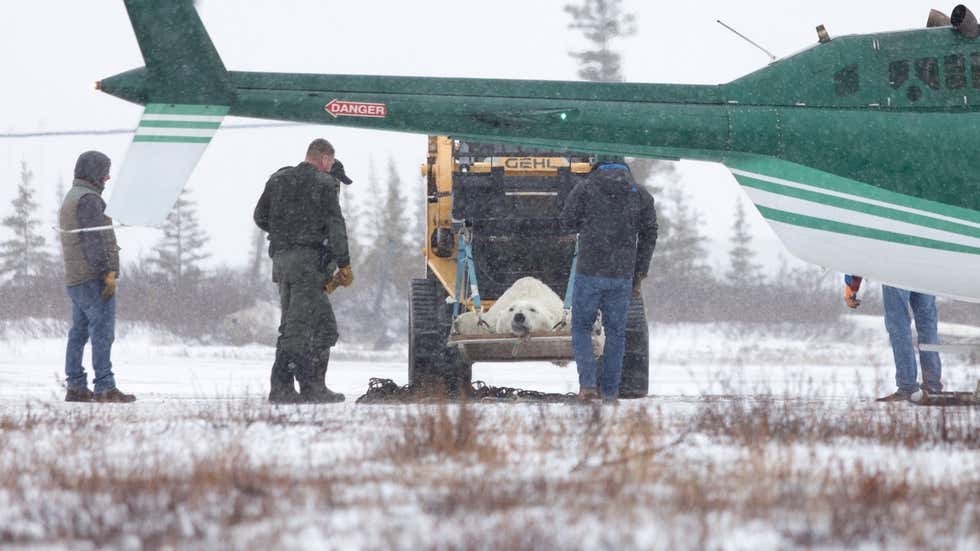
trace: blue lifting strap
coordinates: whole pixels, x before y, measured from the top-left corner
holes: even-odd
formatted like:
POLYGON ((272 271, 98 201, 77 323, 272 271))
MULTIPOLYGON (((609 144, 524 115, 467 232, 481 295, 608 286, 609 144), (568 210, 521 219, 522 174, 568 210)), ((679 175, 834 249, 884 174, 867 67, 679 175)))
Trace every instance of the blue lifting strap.
POLYGON ((459 233, 457 252, 457 269, 455 285, 455 294, 456 300, 453 307, 453 318, 459 317, 460 304, 466 300, 468 291, 473 303, 475 311, 479 312, 481 308, 480 296, 471 245, 468 232, 464 230, 459 233))
POLYGON ((564 310, 571 310, 575 276, 577 263, 577 259, 579 251, 579 244, 578 237, 576 234, 576 241, 569 278, 564 299, 564 310))

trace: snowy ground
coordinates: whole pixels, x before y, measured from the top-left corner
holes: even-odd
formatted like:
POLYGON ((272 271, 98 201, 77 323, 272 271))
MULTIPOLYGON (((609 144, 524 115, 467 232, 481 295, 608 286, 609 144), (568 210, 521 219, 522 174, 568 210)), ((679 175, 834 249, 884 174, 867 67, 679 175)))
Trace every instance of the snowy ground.
MULTIPOLYGON (((273 351, 266 347, 187 346, 174 338, 123 325, 113 354, 119 386, 140 398, 134 405, 65 404, 60 386, 63 343, 56 323, 6 329, 0 335, 0 546, 96 548, 531 549, 667 549, 902 548, 977 549, 980 543, 980 412, 977 408, 937 409, 870 401, 894 388, 890 353, 880 319, 851 316, 836 328, 677 325, 652 328, 652 397, 598 408, 569 405, 480 403, 469 405, 354 405, 372 376, 407 382, 403 353, 368 354, 351 347, 337 352, 327 383, 349 397, 342 405, 270 407, 263 400, 273 351)), ((575 370, 544 364, 477 365, 473 378, 492 384, 555 392, 577 390, 575 370)), ((944 358, 947 388, 974 390, 980 369, 956 356, 944 358)), ((946 326, 941 332, 980 340, 975 328, 946 326)))

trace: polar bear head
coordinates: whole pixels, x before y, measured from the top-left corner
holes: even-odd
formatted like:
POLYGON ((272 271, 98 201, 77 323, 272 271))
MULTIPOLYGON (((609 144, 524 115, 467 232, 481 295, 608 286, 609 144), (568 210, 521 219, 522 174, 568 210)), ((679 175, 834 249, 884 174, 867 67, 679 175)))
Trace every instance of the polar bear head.
POLYGON ((542 307, 537 301, 526 299, 513 301, 505 311, 500 313, 496 321, 496 333, 512 333, 513 335, 523 337, 530 333, 551 331, 554 324, 557 320, 553 319, 553 314, 542 307))

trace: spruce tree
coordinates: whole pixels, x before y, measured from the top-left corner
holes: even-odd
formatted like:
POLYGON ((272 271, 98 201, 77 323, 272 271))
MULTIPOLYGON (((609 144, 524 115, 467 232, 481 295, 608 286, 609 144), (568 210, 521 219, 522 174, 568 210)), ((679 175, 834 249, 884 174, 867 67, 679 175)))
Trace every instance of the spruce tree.
POLYGON ((53 267, 54 263, 52 257, 46 250, 46 241, 40 230, 41 222, 38 216, 39 205, 35 200, 32 186, 33 174, 28 168, 27 163, 22 161, 20 179, 16 197, 12 200, 13 214, 3 218, 0 224, 13 233, 13 238, 0 243, 0 276, 12 275, 15 285, 29 285, 31 278, 45 273, 53 267))
POLYGON ((60 207, 66 195, 66 188, 63 177, 59 177, 55 190, 55 201, 54 203, 55 207, 53 211, 53 226, 57 228, 60 224, 60 207))
POLYGON ((755 252, 751 246, 752 237, 748 230, 744 205, 741 196, 736 203, 735 219, 732 227, 731 248, 729 253, 730 269, 726 274, 726 278, 729 284, 738 288, 746 288, 759 285, 761 277, 761 266, 754 262, 755 252))
POLYGON ((55 189, 54 208, 52 212, 53 218, 50 235, 52 236, 52 255, 51 253, 52 262, 56 265, 61 261, 63 254, 60 241, 60 234, 57 228, 60 228, 60 216, 61 206, 67 193, 67 190, 63 176, 59 176, 55 189))
POLYGON ((356 266, 360 264, 364 252, 360 237, 365 224, 363 222, 363 210, 356 201, 354 196, 347 185, 341 184, 340 197, 341 209, 343 213, 347 231, 349 252, 352 266, 356 266))
POLYGON ((377 339, 379 334, 377 318, 374 308, 380 255, 373 254, 379 243, 378 236, 383 223, 380 212, 380 202, 384 199, 373 159, 369 159, 366 181, 366 186, 356 198, 351 189, 342 185, 341 206, 346 225, 351 263, 356 278, 352 287, 339 289, 329 296, 342 331, 349 331, 355 340, 377 339))
POLYGON ((188 198, 188 192, 185 188, 179 196, 163 227, 164 236, 157 246, 157 256, 148 260, 149 264, 166 277, 178 292, 185 290, 188 285, 200 279, 203 273, 199 263, 211 256, 203 250, 208 240, 205 231, 200 227, 194 202, 188 198))
POLYGON ((393 158, 389 158, 386 198, 383 216, 385 222, 382 239, 394 246, 388 256, 391 262, 393 280, 391 285, 399 300, 406 301, 412 275, 416 275, 413 268, 421 263, 421 255, 416 247, 412 247, 414 231, 413 210, 404 192, 403 185, 393 158))
MULTIPOLYGON (((427 235, 428 201, 426 193, 414 192, 414 198, 415 214, 413 228, 409 240, 412 245, 414 250, 419 251, 423 250, 426 242, 430 237, 427 235)), ((416 190, 425 190, 427 184, 425 178, 419 175, 416 184, 416 190)))
POLYGON ((701 223, 700 214, 687 203, 689 199, 682 189, 674 187, 665 194, 670 204, 669 216, 672 221, 668 232, 659 231, 655 271, 658 277, 666 278, 665 284, 670 285, 684 281, 701 282, 711 279, 711 271, 707 264, 707 238, 699 230, 701 223))
POLYGON ((620 0, 585 0, 579 5, 568 4, 563 8, 571 17, 570 29, 581 31, 592 48, 568 53, 580 63, 578 74, 583 80, 603 82, 619 82, 623 80, 620 54, 611 48, 612 41, 618 38, 631 36, 636 33, 635 18, 633 14, 623 12, 620 0))
POLYGON ((368 164, 367 191, 367 200, 363 206, 364 224, 358 223, 360 231, 364 237, 366 245, 364 255, 366 260, 375 244, 380 237, 383 224, 380 213, 380 206, 384 193, 373 157, 370 157, 368 164))
POLYGON ((271 260, 268 254, 268 244, 267 233, 258 227, 253 227, 251 239, 250 255, 247 276, 248 274, 248 280, 257 293, 261 293, 261 289, 269 288, 271 273, 271 260))
POLYGON ((665 192, 666 212, 671 223, 667 226, 660 224, 656 249, 646 283, 648 304, 652 315, 661 320, 680 321, 702 321, 706 309, 710 307, 708 296, 713 292, 714 282, 707 261, 706 237, 700 231, 700 214, 688 204, 688 198, 682 189, 674 187, 665 192))
MULTIPOLYGON (((365 270, 370 276, 370 293, 367 304, 375 320, 374 334, 378 337, 374 344, 378 348, 384 348, 390 345, 396 336, 406 332, 404 313, 407 307, 407 298, 410 279, 418 276, 415 269, 421 262, 416 249, 411 243, 410 236, 413 225, 394 160, 390 158, 384 194, 372 194, 372 197, 383 198, 383 202, 376 215, 367 217, 378 221, 372 232, 374 239, 364 259, 365 270), (377 322, 379 318, 383 321, 379 326, 377 322)), ((372 172, 369 180, 376 180, 372 172)))

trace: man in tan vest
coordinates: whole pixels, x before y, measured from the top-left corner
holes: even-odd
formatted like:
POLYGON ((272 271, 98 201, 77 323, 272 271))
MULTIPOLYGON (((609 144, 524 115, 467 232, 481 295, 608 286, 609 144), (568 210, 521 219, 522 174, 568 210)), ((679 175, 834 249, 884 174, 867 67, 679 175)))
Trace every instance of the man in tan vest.
POLYGON ((120 391, 116 386, 110 358, 112 344, 114 340, 116 279, 119 271, 119 249, 112 226, 112 220, 104 214, 105 204, 101 196, 109 177, 110 159, 99 151, 89 151, 80 155, 76 163, 72 187, 65 196, 60 211, 60 222, 67 291, 72 303, 72 325, 68 337, 66 356, 66 402, 107 402, 126 403, 135 401, 135 397, 120 391), (84 346, 91 339, 94 376, 94 392, 88 389, 86 373, 82 363, 84 346))

